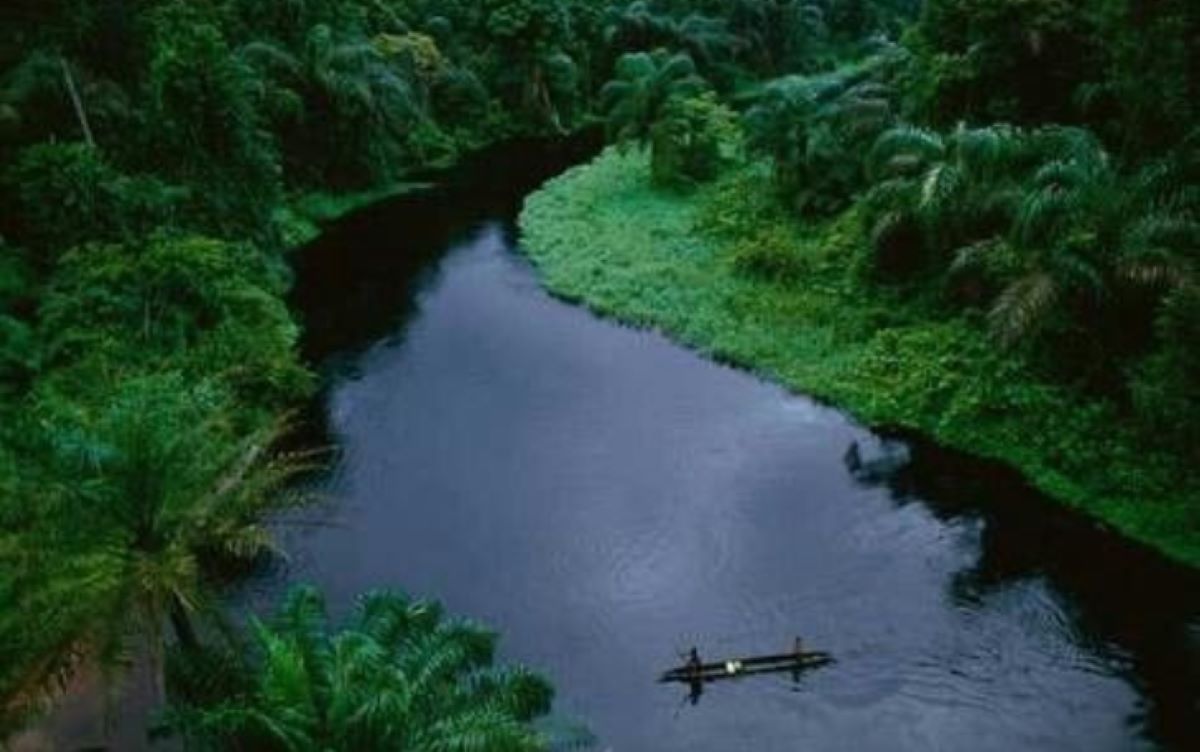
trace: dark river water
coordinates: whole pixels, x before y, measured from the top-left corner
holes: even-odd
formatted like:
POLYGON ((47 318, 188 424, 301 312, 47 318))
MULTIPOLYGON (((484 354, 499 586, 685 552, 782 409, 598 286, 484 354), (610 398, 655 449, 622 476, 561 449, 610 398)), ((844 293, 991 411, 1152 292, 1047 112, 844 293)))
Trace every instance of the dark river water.
POLYGON ((1200 749, 1200 598, 1196 580, 1041 501, 1009 473, 917 441, 877 435, 835 410, 700 357, 653 333, 625 328, 549 297, 518 250, 513 222, 522 197, 546 176, 578 156, 571 148, 512 148, 467 167, 439 191, 374 207, 343 222, 300 258, 295 302, 308 323, 308 350, 328 378, 318 428, 337 449, 336 463, 322 483, 326 500, 285 529, 288 572, 254 586, 262 596, 275 592, 283 579, 317 582, 340 608, 365 589, 387 586, 442 600, 454 611, 486 622, 503 632, 503 655, 544 672, 558 688, 554 728, 587 725, 596 736, 595 749, 622 752, 829 750, 1055 750, 1200 749), (711 659, 786 650, 796 634, 837 661, 802 677, 768 676, 710 685, 694 706, 683 688, 654 681, 690 645, 711 659))

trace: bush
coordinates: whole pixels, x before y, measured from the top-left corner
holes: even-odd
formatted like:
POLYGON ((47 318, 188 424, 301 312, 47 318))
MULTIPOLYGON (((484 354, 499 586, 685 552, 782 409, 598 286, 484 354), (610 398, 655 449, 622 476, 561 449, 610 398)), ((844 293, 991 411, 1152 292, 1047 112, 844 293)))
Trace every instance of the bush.
POLYGON ((15 164, 4 176, 4 192, 12 197, 19 210, 9 221, 13 222, 13 238, 36 251, 40 266, 48 268, 62 251, 88 241, 119 241, 147 233, 157 226, 171 223, 186 193, 154 178, 124 175, 111 166, 96 149, 81 143, 49 144, 28 147, 19 154, 15 164))
POLYGON ((651 130, 651 175, 657 184, 667 186, 684 186, 713 179, 717 176, 725 162, 723 145, 735 143, 740 135, 734 113, 719 102, 713 93, 709 92, 697 96, 685 97, 673 97, 667 102, 660 119, 651 130))
POLYGON ((807 271, 807 265, 799 250, 799 246, 793 234, 786 225, 770 224, 752 234, 741 237, 732 243, 731 256, 735 267, 741 272, 763 278, 784 281, 795 281, 807 271))
POLYGON ((1165 301, 1157 321, 1159 349, 1139 367, 1132 383, 1133 401, 1139 416, 1159 437, 1191 449, 1196 461, 1200 462, 1200 390, 1200 351, 1196 348, 1200 340, 1200 288, 1193 284, 1179 289, 1165 301))
POLYGON ((194 236, 157 235, 143 244, 110 244, 85 246, 65 255, 41 307, 41 327, 51 365, 72 370, 54 377, 87 384, 93 375, 127 373, 132 369, 158 370, 170 362, 193 375, 213 375, 224 379, 252 406, 283 406, 306 393, 308 374, 296 363, 295 352, 298 330, 279 294, 282 285, 255 247, 194 236))

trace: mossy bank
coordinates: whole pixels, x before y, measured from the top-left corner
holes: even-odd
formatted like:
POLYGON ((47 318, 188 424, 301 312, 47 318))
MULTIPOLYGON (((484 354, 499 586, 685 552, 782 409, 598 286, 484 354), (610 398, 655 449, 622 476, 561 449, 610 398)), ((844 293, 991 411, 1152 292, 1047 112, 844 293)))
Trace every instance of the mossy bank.
POLYGON ((854 211, 817 226, 804 226, 784 215, 760 186, 768 177, 753 166, 744 166, 716 184, 685 195, 653 189, 645 154, 611 149, 590 164, 569 171, 529 197, 520 221, 524 247, 549 291, 632 325, 660 329, 687 346, 844 408, 868 424, 896 426, 918 431, 944 444, 1013 465, 1048 496, 1091 515, 1125 535, 1193 567, 1200 567, 1200 481, 1189 469, 1185 451, 1163 446, 1147 449, 1146 437, 1123 425, 1117 407, 1037 377, 1022 360, 1000 351, 972 316, 937 314, 934 307, 893 290, 863 283, 859 260, 865 239, 854 211))

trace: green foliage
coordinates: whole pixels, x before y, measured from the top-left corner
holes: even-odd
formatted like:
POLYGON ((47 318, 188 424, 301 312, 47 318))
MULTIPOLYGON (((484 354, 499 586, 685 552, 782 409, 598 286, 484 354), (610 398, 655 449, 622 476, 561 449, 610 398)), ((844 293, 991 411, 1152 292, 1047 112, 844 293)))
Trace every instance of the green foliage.
POLYGON ((1095 120, 1109 142, 1127 153, 1160 153, 1178 143, 1195 126, 1200 98, 1200 66, 1196 61, 1195 50, 1200 42, 1200 6, 1189 0, 1160 0, 1152 3, 1133 0, 1092 0, 1097 36, 1103 41, 1104 65, 1092 70, 1075 94, 1088 120, 1095 120))
POLYGON ((736 144, 739 133, 735 114, 717 100, 714 94, 706 93, 698 96, 684 97, 672 97, 665 105, 660 119, 651 130, 652 175, 657 184, 669 186, 684 186, 713 179, 717 176, 726 160, 723 151, 727 145, 736 144))
POLYGON ((0 398, 9 399, 11 391, 18 391, 26 384, 39 363, 39 345, 32 329, 24 320, 0 312, 0 398))
POLYGON ((768 82, 745 117, 748 146, 756 153, 770 158, 774 167, 774 182, 781 195, 801 213, 827 215, 843 208, 864 183, 861 154, 877 134, 893 122, 890 89, 881 78, 888 61, 881 58, 871 63, 813 77, 790 76, 768 82))
POLYGON ((696 96, 704 91, 707 85, 697 73, 695 65, 690 56, 682 53, 673 55, 662 49, 651 53, 642 52, 623 55, 617 62, 614 79, 606 84, 601 93, 606 108, 608 132, 611 140, 618 143, 634 142, 650 146, 654 128, 663 118, 668 104, 672 99, 696 96))
POLYGON ((1200 288, 1193 282, 1177 287, 1168 295, 1158 314, 1156 325, 1160 348, 1142 363, 1132 385, 1134 404, 1140 417, 1155 431, 1159 432, 1169 441, 1177 442, 1185 454, 1190 446, 1192 463, 1200 460, 1196 453, 1200 447, 1200 402, 1196 397, 1196 387, 1200 382, 1200 310, 1200 288))
MULTIPOLYGON (((266 543, 257 522, 287 472, 239 464, 274 416, 308 392, 277 251, 311 237, 323 217, 402 188, 405 175, 509 136, 564 133, 602 116, 613 141, 646 145, 652 154, 613 152, 532 199, 525 220, 532 250, 553 289, 639 323, 666 327, 688 342, 850 407, 869 420, 900 423, 1022 467, 1042 488, 1187 561, 1196 562, 1195 465, 1200 217, 1199 4, 1185 0, 927 0, 899 49, 890 42, 919 11, 916 0, 260 0, 23 3, 0 28, 0 204, 0 342, 0 602, 0 700, 18 721, 85 657, 111 658, 131 633, 156 638, 171 620, 186 641, 194 605, 211 601, 211 564, 232 540, 247 555, 266 543), (727 107, 742 108, 746 145, 757 162, 726 170, 740 142, 727 107), (690 196, 649 190, 650 183, 695 186, 690 196), (232 477, 246 495, 213 493, 232 477)), ((312 711, 330 698, 271 695, 289 676, 296 635, 262 626, 255 654, 230 657, 229 692, 182 706, 180 733, 199 748, 268 733, 273 744, 383 732, 369 723, 314 723, 312 711)), ((434 723, 443 749, 491 743, 456 691, 445 689, 462 734, 434 723)), ((535 742, 524 725, 492 714, 487 728, 520 750, 535 742)), ((360 634, 327 637, 355 660, 395 646, 363 640, 360 634)), ((320 688, 349 664, 326 663, 304 680, 320 688)), ((406 690, 372 674, 363 686, 402 700, 406 690)), ((376 714, 388 709, 353 691, 345 696, 376 714)))
POLYGON ((249 630, 250 646, 243 655, 181 656, 174 662, 170 689, 174 699, 164 725, 191 750, 381 750, 385 749, 520 752, 546 749, 544 742, 527 723, 548 710, 553 692, 545 681, 523 669, 492 667, 496 636, 472 623, 445 619, 438 604, 410 600, 396 593, 376 592, 362 596, 351 622, 336 632, 331 629, 322 597, 309 587, 292 591, 271 624, 252 619, 249 630))
POLYGON ((631 53, 662 49, 687 55, 698 63, 708 73, 716 73, 718 66, 732 58, 741 40, 729 30, 727 24, 720 18, 693 12, 681 17, 665 12, 642 0, 636 0, 611 12, 605 31, 606 40, 611 48, 617 53, 631 53))
POLYGON ((374 43, 361 39, 341 40, 330 26, 319 24, 310 28, 299 56, 261 41, 244 47, 242 56, 274 79, 303 115, 283 132, 287 163, 299 181, 345 188, 384 183, 397 176, 396 166, 405 162, 408 132, 422 119, 419 85, 420 60, 378 37, 374 43))
POLYGON ((47 467, 17 489, 16 499, 38 499, 37 504, 3 506, 6 523, 0 546, 6 576, 0 584, 9 605, 0 621, 1 641, 11 652, 0 675, 0 706, 29 703, 37 697, 36 689, 74 671, 85 659, 105 673, 120 671, 135 640, 154 657, 161 655, 168 618, 183 645, 195 646, 194 616, 213 614, 215 574, 234 563, 250 561, 272 549, 263 520, 267 513, 292 504, 296 497, 287 490, 304 464, 297 458, 269 454, 276 433, 270 428, 238 432, 228 395, 218 386, 169 373, 126 379, 101 405, 86 407, 50 396, 38 403, 32 440, 46 457, 47 467))
POLYGON ((525 118, 562 132, 574 107, 578 77, 577 63, 568 51, 571 39, 571 14, 569 4, 563 0, 483 0, 481 9, 484 20, 484 39, 507 50, 506 60, 496 72, 495 84, 501 98, 525 118))
POLYGON ((945 126, 961 119, 976 123, 998 120, 1026 124, 1089 122, 1105 135, 1108 142, 1125 153, 1159 153, 1176 143, 1194 126, 1200 73, 1190 52, 1200 40, 1200 8, 1187 0, 1165 0, 1153 3, 1130 0, 929 0, 906 42, 914 56, 906 101, 910 118, 945 126))
POLYGON ((936 279, 962 304, 988 307, 992 331, 1004 344, 1032 349, 1051 370, 1121 397, 1128 362, 1150 348, 1154 313, 1165 296, 1194 280, 1194 250, 1200 231, 1175 187, 1155 169, 1125 176, 1090 132, 1071 128, 1046 128, 1027 132, 1005 126, 957 129, 949 135, 905 125, 881 135, 867 160, 875 183, 864 205, 873 250, 869 266, 880 280, 924 284, 936 279))
POLYGON ((1074 92, 1095 62, 1097 42, 1086 3, 1069 0, 928 0, 907 42, 917 61, 913 71, 911 115, 943 125, 965 119, 971 122, 1061 122, 1070 117, 1074 92))
POLYGON ((868 154, 867 167, 875 183, 864 204, 875 256, 872 264, 885 279, 903 279, 934 265, 944 268, 953 261, 958 272, 972 263, 997 233, 1002 233, 1012 221, 1018 196, 1012 174, 1019 159, 1019 133, 1005 126, 971 129, 961 126, 947 137, 932 131, 902 125, 881 135, 868 154))
MULTIPOLYGON (((816 226, 797 227, 787 214, 763 204, 760 165, 744 166, 715 185, 685 197, 652 190, 645 154, 609 151, 592 164, 565 174, 528 199, 522 218, 523 244, 547 286, 557 294, 636 325, 659 328, 691 346, 847 408, 870 423, 908 426, 955 447, 1011 463, 1053 496, 1182 561, 1200 564, 1200 521, 1194 512, 1199 490, 1194 472, 1195 393, 1196 299, 1193 286, 1175 287, 1160 310, 1156 338, 1170 346, 1140 366, 1139 409, 1158 416, 1158 423, 1134 421, 1119 402, 1057 383, 1021 354, 994 346, 980 317, 954 315, 913 296, 862 281, 854 267, 870 228, 857 208, 816 226)), ((888 138, 897 156, 914 151, 930 155, 910 165, 919 176, 948 155, 968 160, 967 170, 978 170, 990 137, 909 135, 888 138)), ((981 273, 997 289, 1019 277, 1028 257, 1003 239, 973 252, 988 259, 981 273)), ((1033 139, 1035 152, 1051 140, 1060 156, 1070 154, 1062 135, 1033 139)))
POLYGON ((306 393, 308 377, 296 361, 295 346, 299 333, 279 295, 281 282, 251 245, 227 243, 200 237, 159 235, 139 244, 85 246, 67 255, 51 280, 41 308, 41 326, 49 364, 61 370, 52 381, 78 389, 82 386, 101 388, 126 373, 157 370, 174 365, 198 376, 209 375, 223 379, 250 406, 282 408, 306 393))
POLYGON ((147 82, 148 108, 143 114, 150 137, 143 145, 141 164, 175 181, 194 185, 191 206, 198 222, 222 234, 253 237, 267 225, 270 211, 279 199, 280 177, 274 144, 255 101, 257 78, 251 68, 233 55, 228 40, 208 8, 178 1, 165 3, 151 12, 146 20, 151 29, 147 82))
POLYGON ((0 236, 0 390, 20 380, 20 376, 35 364, 36 343, 29 327, 21 317, 34 293, 33 275, 25 260, 19 252, 5 243, 0 236))
POLYGON ((62 251, 91 240, 115 241, 136 237, 173 220, 186 194, 151 177, 132 177, 119 173, 95 149, 78 143, 36 145, 25 149, 3 177, 3 188, 18 210, 8 221, 12 222, 11 236, 28 247, 43 250, 47 256, 38 259, 39 266, 48 267, 62 251))

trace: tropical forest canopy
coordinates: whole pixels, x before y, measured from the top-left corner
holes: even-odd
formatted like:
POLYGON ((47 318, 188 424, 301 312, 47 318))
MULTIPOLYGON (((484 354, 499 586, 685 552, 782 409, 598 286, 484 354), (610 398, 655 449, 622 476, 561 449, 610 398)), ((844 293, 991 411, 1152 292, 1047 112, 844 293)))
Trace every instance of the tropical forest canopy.
MULTIPOLYGON (((292 748, 297 739, 356 739, 355 750, 394 746, 387 721, 347 731, 314 705, 296 726, 269 722, 273 713, 296 719, 282 703, 369 703, 369 697, 330 698, 343 647, 369 654, 381 697, 414 691, 388 684, 389 663, 436 662, 444 708, 379 707, 425 725, 413 748, 465 749, 484 732, 513 750, 538 746, 523 724, 549 704, 543 685, 522 673, 490 673, 491 643, 471 629, 446 626, 397 596, 374 596, 342 637, 329 635, 316 594, 299 593, 276 625, 259 624, 234 653, 221 646, 220 586, 273 550, 264 515, 298 502, 291 482, 320 458, 278 452, 287 412, 311 394, 314 378, 297 354, 299 327, 282 299, 289 285, 288 251, 308 235, 311 198, 378 189, 487 145, 516 136, 558 137, 602 125, 615 143, 647 146, 662 190, 687 190, 740 160, 770 165, 769 201, 803 222, 852 214, 867 232, 861 272, 868 285, 923 302, 940 316, 979 319, 981 333, 1047 378, 1110 402, 1148 441, 1194 461, 1200 442, 1200 250, 1200 6, 1189 0, 634 0, 7 0, 0 11, 0 698, 9 729, 29 720, 64 677, 92 662, 114 674, 133 650, 162 661, 174 701, 165 726, 198 748, 292 748), (299 681, 288 701, 272 693, 272 676, 299 681)), ((786 276, 788 268, 765 241, 745 250, 751 273, 786 276)))

